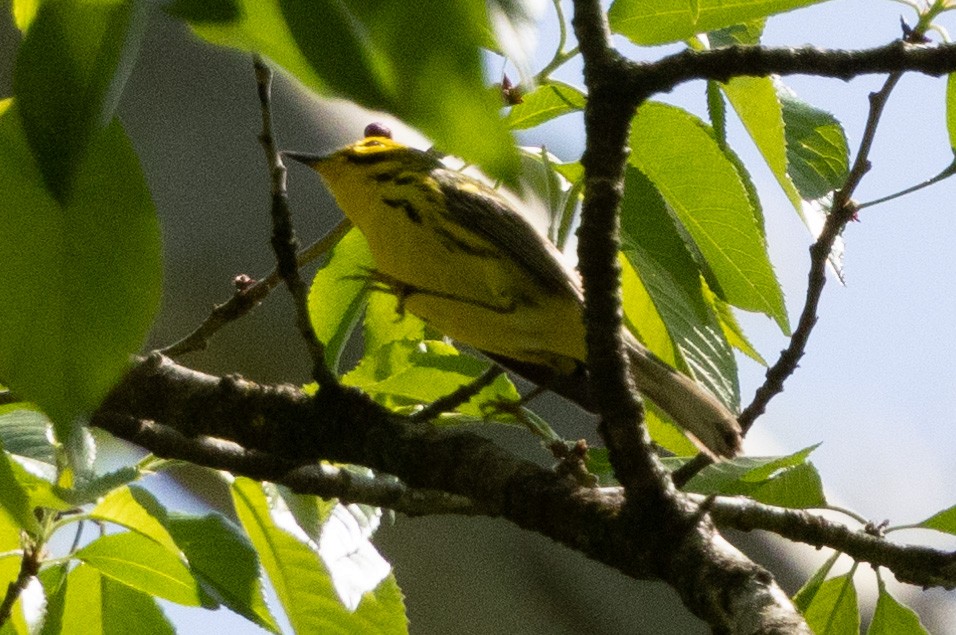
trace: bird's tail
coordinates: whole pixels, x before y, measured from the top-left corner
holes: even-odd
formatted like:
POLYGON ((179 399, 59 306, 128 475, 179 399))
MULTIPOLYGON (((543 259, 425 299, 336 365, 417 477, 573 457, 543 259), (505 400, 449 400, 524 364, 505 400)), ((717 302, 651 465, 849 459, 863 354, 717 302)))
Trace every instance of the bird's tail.
POLYGON ((649 398, 671 417, 679 426, 692 436, 702 450, 712 455, 722 457, 733 457, 739 452, 742 439, 741 430, 735 415, 714 396, 689 377, 675 370, 660 360, 634 339, 628 338, 628 356, 631 367, 632 377, 639 392, 649 398))

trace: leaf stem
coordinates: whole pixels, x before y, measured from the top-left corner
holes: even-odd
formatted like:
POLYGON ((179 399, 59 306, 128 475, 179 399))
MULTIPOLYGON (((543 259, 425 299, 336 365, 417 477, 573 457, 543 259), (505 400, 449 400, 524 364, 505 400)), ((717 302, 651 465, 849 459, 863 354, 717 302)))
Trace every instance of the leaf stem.
POLYGON ((953 162, 937 175, 920 183, 895 193, 870 201, 863 203, 857 205, 857 210, 859 210, 893 200, 935 184, 956 174, 956 159, 953 162))

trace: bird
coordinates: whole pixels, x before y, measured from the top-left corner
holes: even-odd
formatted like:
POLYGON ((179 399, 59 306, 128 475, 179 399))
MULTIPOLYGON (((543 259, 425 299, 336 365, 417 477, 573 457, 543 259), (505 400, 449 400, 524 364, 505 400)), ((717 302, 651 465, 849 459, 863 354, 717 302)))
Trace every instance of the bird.
MULTIPOLYGON (((478 350, 500 364, 544 388, 550 389, 592 412, 596 411, 587 383, 583 288, 578 274, 562 253, 532 225, 520 203, 480 180, 445 165, 438 155, 407 146, 374 128, 363 139, 325 155, 284 151, 283 156, 307 165, 318 173, 342 210, 366 238, 376 269, 369 273, 378 288, 386 288, 398 298, 400 310, 407 310, 450 338, 478 350)), ((654 402, 685 431, 701 450, 714 458, 735 456, 740 450, 742 434, 736 417, 724 404, 693 379, 675 369, 650 352, 628 329, 621 329, 631 378, 639 393, 654 402)))

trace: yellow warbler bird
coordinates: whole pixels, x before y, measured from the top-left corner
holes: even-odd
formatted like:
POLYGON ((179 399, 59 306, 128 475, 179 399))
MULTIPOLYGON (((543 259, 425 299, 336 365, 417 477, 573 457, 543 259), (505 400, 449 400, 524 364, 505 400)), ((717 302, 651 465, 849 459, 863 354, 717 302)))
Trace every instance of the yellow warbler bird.
MULTIPOLYGON (((344 213, 366 237, 376 268, 372 278, 395 294, 403 307, 448 336, 477 349, 528 378, 593 410, 588 398, 584 370, 586 356, 582 290, 577 272, 566 263, 562 254, 525 219, 518 206, 484 183, 445 166, 436 156, 398 143, 387 136, 370 136, 325 156, 288 152, 283 154, 318 171, 344 213)), ((625 332, 628 358, 635 387, 665 411, 710 454, 731 458, 739 450, 741 435, 735 416, 709 392, 653 355, 629 333, 625 332)))

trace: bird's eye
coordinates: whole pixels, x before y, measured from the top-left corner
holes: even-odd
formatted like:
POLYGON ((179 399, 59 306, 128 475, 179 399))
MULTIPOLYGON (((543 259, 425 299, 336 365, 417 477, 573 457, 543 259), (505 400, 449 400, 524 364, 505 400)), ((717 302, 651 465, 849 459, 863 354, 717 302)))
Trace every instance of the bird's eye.
POLYGON ((378 147, 383 145, 380 141, 374 140, 367 140, 364 144, 365 147, 378 147))

